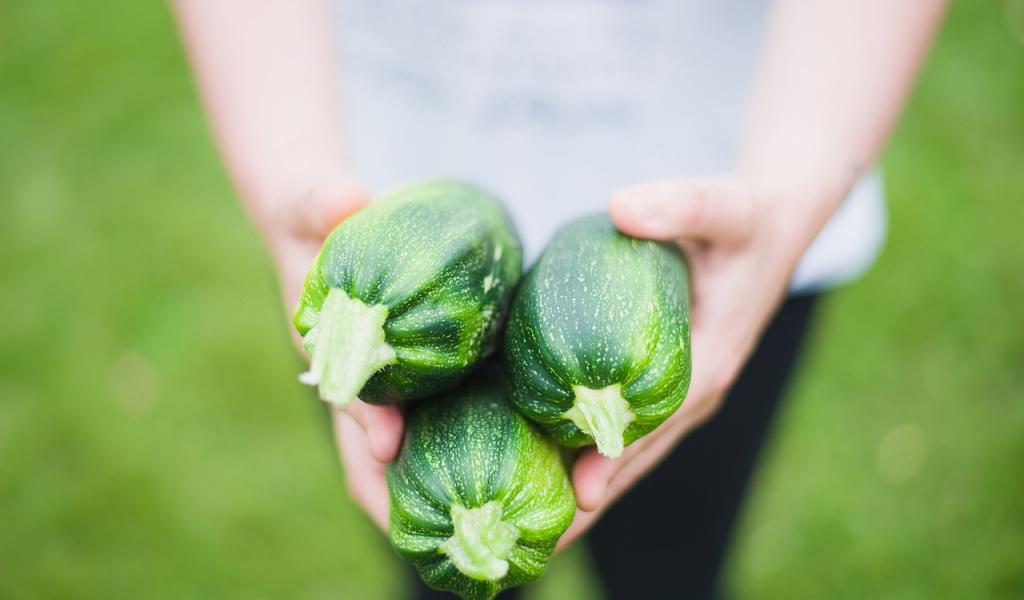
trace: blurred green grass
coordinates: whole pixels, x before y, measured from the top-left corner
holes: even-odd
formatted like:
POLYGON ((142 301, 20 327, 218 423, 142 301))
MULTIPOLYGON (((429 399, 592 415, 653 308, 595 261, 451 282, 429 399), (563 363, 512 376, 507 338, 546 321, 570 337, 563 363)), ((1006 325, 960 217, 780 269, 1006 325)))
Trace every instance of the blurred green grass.
MULTIPOLYGON (((280 597, 387 598, 399 596, 405 580, 385 542, 347 499, 318 404, 294 381, 301 364, 291 349, 270 264, 234 198, 208 137, 167 10, 162 3, 48 3, 14 0, 0 5, 0 381, 0 597, 280 597)), ((1024 598, 1024 237, 1024 3, 957 2, 886 158, 892 225, 887 252, 867 279, 832 295, 801 377, 779 423, 734 549, 728 584, 744 598, 1024 598)), ((533 597, 592 597, 585 559, 578 551, 557 561, 533 597)))

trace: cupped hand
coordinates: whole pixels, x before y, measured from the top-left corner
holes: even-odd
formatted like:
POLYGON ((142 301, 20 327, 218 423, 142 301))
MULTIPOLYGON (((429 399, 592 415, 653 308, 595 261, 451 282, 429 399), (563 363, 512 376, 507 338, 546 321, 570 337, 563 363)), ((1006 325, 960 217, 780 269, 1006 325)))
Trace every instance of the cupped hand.
MULTIPOLYGON (((345 173, 341 173, 304 192, 285 195, 293 199, 288 201, 268 203, 252 210, 279 269, 286 310, 291 311, 298 303, 306 275, 327 236, 335 226, 367 203, 368 193, 355 179, 345 173)), ((387 532, 389 503, 385 475, 385 465, 397 456, 403 432, 403 417, 396 407, 371 405, 356 399, 343 409, 332 408, 335 436, 350 495, 383 530, 387 532)), ((293 338, 301 352, 301 337, 293 330, 293 338)))
POLYGON ((713 415, 784 296, 795 265, 821 225, 808 204, 811 198, 768 190, 733 177, 712 179, 673 179, 625 188, 614 192, 609 209, 612 220, 621 231, 635 237, 677 242, 686 254, 691 276, 691 325, 693 370, 690 388, 681 408, 656 430, 627 447, 620 457, 610 460, 589 447, 577 458, 571 474, 579 508, 575 521, 558 544, 564 548, 587 530, 614 501, 663 458, 685 434, 713 415))

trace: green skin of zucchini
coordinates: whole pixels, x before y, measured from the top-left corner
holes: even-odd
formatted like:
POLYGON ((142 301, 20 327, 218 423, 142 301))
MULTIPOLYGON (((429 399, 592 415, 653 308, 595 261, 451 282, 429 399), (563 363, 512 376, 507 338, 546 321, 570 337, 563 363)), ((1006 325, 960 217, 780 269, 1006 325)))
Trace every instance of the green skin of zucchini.
POLYGON ((484 368, 459 388, 429 402, 417 403, 412 407, 403 444, 398 458, 386 468, 390 500, 390 540, 397 553, 414 564, 428 586, 454 592, 469 600, 486 600, 504 589, 536 580, 544 571, 559 537, 568 528, 575 514, 575 497, 558 447, 539 432, 510 405, 499 368, 484 368))
POLYGON ((691 368, 687 270, 681 253, 675 245, 632 238, 617 231, 605 214, 579 218, 560 229, 523 282, 511 309, 505 343, 513 404, 564 446, 576 447, 597 443, 599 451, 606 456, 619 457, 624 447, 656 428, 679 408, 688 390, 691 368))
POLYGON ((433 181, 405 186, 385 194, 340 224, 327 238, 307 278, 294 322, 312 359, 310 371, 299 377, 305 383, 318 386, 321 398, 342 407, 356 397, 371 403, 395 404, 448 390, 464 377, 480 359, 494 349, 495 336, 522 270, 522 248, 514 227, 501 202, 481 189, 454 181, 433 181))

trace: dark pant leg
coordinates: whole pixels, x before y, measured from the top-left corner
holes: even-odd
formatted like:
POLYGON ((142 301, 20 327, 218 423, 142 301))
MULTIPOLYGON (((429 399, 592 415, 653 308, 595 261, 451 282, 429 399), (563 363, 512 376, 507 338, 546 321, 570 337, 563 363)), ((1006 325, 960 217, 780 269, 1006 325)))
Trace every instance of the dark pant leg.
POLYGON ((611 599, 701 599, 718 597, 716 588, 730 536, 751 474, 777 406, 796 363, 816 302, 816 296, 800 296, 787 300, 767 330, 717 415, 682 441, 665 460, 632 489, 596 525, 586 540, 596 569, 611 599))

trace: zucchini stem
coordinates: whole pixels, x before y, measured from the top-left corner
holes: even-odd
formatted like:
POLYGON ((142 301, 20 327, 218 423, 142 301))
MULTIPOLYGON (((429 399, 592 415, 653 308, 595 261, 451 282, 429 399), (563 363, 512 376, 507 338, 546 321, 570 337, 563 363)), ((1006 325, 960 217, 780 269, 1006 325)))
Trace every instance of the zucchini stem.
POLYGON ((636 418, 628 404, 621 394, 621 384, 615 384, 596 390, 582 386, 573 386, 575 397, 573 406, 563 415, 572 421, 581 431, 594 439, 599 453, 610 458, 616 458, 622 454, 624 447, 624 430, 636 418))
POLYGON ((386 343, 383 326, 388 313, 386 305, 368 306, 358 299, 350 298, 342 289, 332 288, 325 299, 315 324, 303 338, 303 345, 312 357, 309 370, 298 377, 303 384, 318 386, 320 398, 339 407, 344 407, 354 399, 371 376, 382 368, 396 361, 395 351, 386 343))
POLYGON ((459 571, 471 578, 484 581, 497 581, 507 574, 509 567, 507 557, 519 536, 519 530, 513 525, 501 520, 503 506, 497 501, 492 501, 476 508, 465 508, 454 503, 450 509, 454 532, 440 547, 440 551, 447 555, 459 571))

